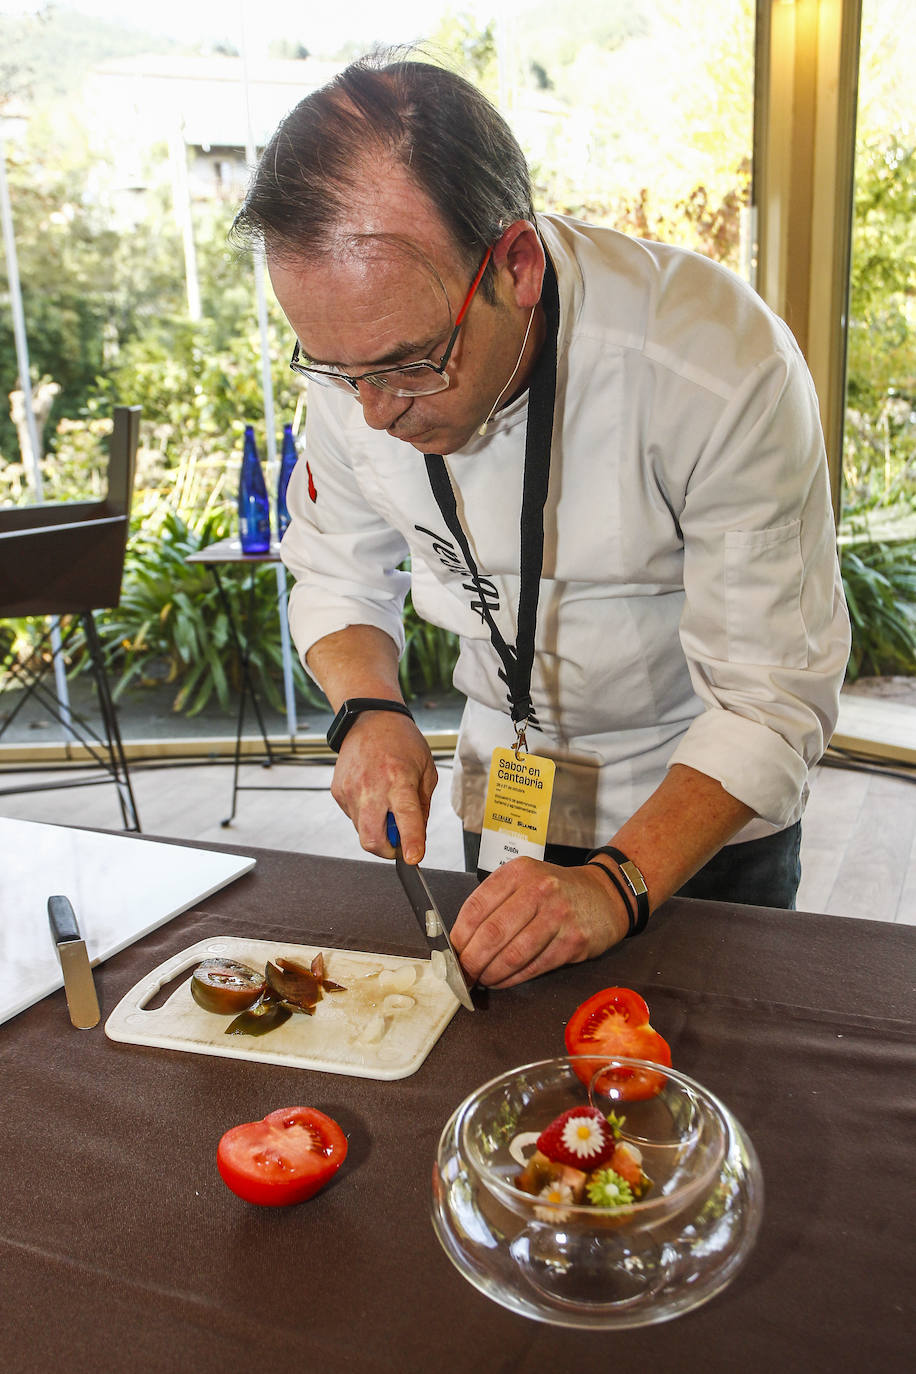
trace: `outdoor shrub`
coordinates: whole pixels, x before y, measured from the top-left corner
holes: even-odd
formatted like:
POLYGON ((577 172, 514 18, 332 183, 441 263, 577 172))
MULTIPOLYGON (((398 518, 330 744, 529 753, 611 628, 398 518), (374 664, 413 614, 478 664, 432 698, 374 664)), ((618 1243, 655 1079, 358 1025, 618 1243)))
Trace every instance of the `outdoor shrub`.
MULTIPOLYGON (((119 674, 113 695, 118 699, 129 685, 159 681, 164 667, 167 681, 177 687, 172 709, 192 716, 200 712, 214 694, 223 708, 229 711, 243 679, 240 647, 233 634, 232 622, 248 638, 248 668, 257 693, 281 710, 282 652, 278 619, 276 565, 256 565, 252 589, 249 567, 220 566, 220 580, 233 617, 231 622, 221 598, 211 568, 186 562, 189 554, 231 533, 225 510, 210 512, 195 530, 174 510, 166 510, 159 523, 143 525, 129 543, 120 606, 97 617, 108 664, 119 674)), ((298 689, 313 706, 324 702, 296 660, 292 668, 298 689)))
POLYGON ((864 542, 846 547, 842 552, 841 562, 843 582, 852 625, 852 649, 847 675, 849 681, 866 674, 916 673, 916 541, 894 543, 864 542))

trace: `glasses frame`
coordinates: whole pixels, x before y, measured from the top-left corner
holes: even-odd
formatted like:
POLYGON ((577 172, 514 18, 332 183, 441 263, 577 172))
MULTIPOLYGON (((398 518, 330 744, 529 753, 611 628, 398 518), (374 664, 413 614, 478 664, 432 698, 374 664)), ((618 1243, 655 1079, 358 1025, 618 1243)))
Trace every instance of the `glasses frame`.
POLYGON ((366 382, 390 394, 409 396, 434 394, 448 388, 450 381, 446 368, 453 352, 460 330, 493 252, 492 246, 487 249, 459 311, 445 350, 438 363, 428 359, 373 370, 353 377, 334 368, 302 363, 300 359, 300 343, 296 339, 289 366, 297 374, 324 382, 339 383, 348 388, 358 397, 359 382, 366 382), (435 373, 441 383, 428 391, 400 391, 383 380, 391 373, 418 372, 422 370, 435 373))

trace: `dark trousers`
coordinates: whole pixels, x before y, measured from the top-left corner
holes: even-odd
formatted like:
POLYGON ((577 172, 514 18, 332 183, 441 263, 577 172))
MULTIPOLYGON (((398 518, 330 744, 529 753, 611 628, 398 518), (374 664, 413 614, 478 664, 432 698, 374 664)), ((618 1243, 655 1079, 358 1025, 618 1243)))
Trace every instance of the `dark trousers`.
MULTIPOLYGON (((784 830, 769 836, 724 847, 680 889, 677 895, 684 897, 794 910, 801 873, 800 859, 801 821, 784 830)), ((583 865, 590 850, 569 846, 547 844, 545 860, 563 866, 583 865)), ((481 835, 464 830, 465 869, 483 878, 485 874, 476 868, 481 835)))

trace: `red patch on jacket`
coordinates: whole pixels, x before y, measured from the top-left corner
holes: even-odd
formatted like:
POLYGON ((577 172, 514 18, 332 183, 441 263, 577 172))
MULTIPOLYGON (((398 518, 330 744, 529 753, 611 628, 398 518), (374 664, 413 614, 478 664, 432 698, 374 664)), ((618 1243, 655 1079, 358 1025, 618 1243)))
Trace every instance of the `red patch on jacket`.
POLYGON ((309 464, 306 461, 306 468, 308 483, 308 492, 310 500, 314 503, 317 501, 317 490, 309 464))

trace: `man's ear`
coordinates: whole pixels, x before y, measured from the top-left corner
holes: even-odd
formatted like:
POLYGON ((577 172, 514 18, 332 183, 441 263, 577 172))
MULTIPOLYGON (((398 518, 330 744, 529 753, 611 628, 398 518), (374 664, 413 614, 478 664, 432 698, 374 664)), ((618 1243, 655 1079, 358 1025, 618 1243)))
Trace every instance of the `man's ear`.
POLYGON ((529 221, 520 220, 514 222, 505 230, 493 248, 493 263, 498 275, 510 293, 515 304, 520 308, 531 310, 540 299, 546 263, 544 250, 535 226, 529 221))

